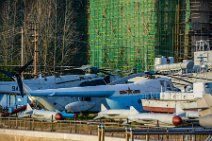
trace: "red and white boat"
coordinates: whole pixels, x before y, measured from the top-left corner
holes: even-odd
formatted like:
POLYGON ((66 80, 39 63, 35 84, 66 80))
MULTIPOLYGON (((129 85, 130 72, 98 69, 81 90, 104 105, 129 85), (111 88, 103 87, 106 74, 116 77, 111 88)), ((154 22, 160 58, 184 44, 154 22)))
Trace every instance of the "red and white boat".
POLYGON ((208 82, 197 82, 193 84, 193 90, 188 92, 175 92, 171 91, 161 92, 160 95, 160 99, 143 99, 141 100, 142 102, 143 109, 147 111, 165 113, 175 113, 176 111, 176 107, 179 107, 184 110, 189 109, 189 111, 196 110, 197 108, 197 99, 198 99, 202 98, 204 94, 206 94, 210 93, 211 89, 208 82))

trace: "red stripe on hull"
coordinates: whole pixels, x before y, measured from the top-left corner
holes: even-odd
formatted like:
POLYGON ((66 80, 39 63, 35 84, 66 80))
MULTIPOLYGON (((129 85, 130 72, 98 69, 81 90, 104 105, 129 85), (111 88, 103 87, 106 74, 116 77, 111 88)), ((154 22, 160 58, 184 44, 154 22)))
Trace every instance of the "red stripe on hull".
POLYGON ((143 106, 143 109, 147 111, 155 112, 164 113, 174 113, 175 112, 175 108, 169 108, 157 107, 153 107, 143 106))

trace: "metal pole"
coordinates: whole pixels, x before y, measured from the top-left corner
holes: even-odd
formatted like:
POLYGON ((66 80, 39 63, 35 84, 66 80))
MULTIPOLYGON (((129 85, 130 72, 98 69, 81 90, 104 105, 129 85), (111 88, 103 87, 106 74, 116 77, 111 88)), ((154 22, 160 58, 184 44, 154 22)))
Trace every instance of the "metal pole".
POLYGON ((126 141, 129 141, 129 137, 128 128, 125 128, 125 137, 126 141))
POLYGON ((18 124, 17 117, 16 118, 16 128, 15 126, 16 130, 18 128, 18 124))
POLYGON ((51 117, 51 130, 53 133, 53 122, 54 124, 53 118, 53 114, 51 117))
POLYGON ((101 141, 101 125, 98 125, 98 141, 101 141))
POLYGON ((192 141, 196 141, 196 135, 194 133, 192 136, 192 141))
POLYGON ((104 125, 102 125, 101 130, 102 131, 101 136, 101 141, 105 141, 105 136, 104 125))
POLYGON ((149 141, 149 134, 146 134, 146 141, 149 141))
POLYGON ((134 129, 130 128, 130 141, 134 141, 133 130, 134 129))
POLYGON ((34 119, 32 119, 32 130, 34 130, 34 119))

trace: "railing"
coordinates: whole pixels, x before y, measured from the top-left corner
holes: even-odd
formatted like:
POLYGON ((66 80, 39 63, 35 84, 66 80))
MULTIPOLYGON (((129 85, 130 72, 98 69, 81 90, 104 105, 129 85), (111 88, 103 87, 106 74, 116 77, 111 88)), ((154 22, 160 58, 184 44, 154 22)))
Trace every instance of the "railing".
POLYGON ((65 120, 54 122, 50 122, 38 121, 28 118, 21 119, 17 118, 13 118, 9 117, 11 118, 0 118, 0 128, 20 129, 25 130, 34 130, 41 131, 60 132, 74 133, 87 134, 97 134, 97 125, 99 124, 93 124, 89 125, 89 129, 91 130, 88 130, 88 126, 89 122, 73 120, 65 120))
POLYGON ((105 135, 106 133, 115 132, 121 132, 125 134, 125 137, 126 141, 134 141, 134 139, 138 138, 139 135, 141 137, 147 141, 154 140, 178 141, 201 141, 206 140, 204 141, 212 140, 211 136, 212 134, 212 129, 207 129, 199 127, 195 128, 165 128, 145 128, 141 129, 127 128, 118 129, 110 128, 105 128, 104 125, 99 125, 98 128, 98 141, 105 141, 105 135))
POLYGON ((42 131, 55 132, 70 133, 83 134, 94 135, 98 135, 98 141, 105 141, 105 137, 119 137, 124 138, 128 141, 134 141, 134 139, 140 139, 148 141, 151 140, 161 140, 176 141, 180 140, 193 141, 201 141, 206 140, 209 135, 212 135, 212 129, 205 129, 200 127, 194 128, 196 127, 186 128, 155 128, 133 125, 121 125, 117 122, 96 122, 85 120, 65 120, 54 122, 44 122, 38 121, 28 118, 18 119, 20 118, 6 118, 0 117, 0 128, 18 129, 25 130, 31 130, 42 131))

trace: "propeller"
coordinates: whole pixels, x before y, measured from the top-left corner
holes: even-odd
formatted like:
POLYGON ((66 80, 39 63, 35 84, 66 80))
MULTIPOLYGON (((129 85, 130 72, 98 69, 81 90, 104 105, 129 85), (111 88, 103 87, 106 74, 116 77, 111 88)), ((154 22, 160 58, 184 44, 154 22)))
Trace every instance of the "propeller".
POLYGON ((183 81, 189 84, 193 84, 193 82, 186 80, 181 77, 179 77, 172 75, 170 75, 166 74, 168 75, 163 74, 156 72, 158 73, 154 73, 157 75, 161 75, 165 76, 176 79, 182 81, 183 81))
POLYGON ((80 73, 84 73, 82 72, 86 73, 85 72, 93 74, 101 73, 100 72, 105 74, 108 75, 113 75, 107 71, 112 71, 109 69, 99 68, 95 66, 87 65, 82 65, 81 67, 70 69, 73 71, 78 71, 80 73))
POLYGON ((121 84, 126 83, 127 80, 137 77, 141 77, 147 74, 145 72, 141 72, 143 73, 132 74, 128 76, 123 77, 108 84, 110 85, 121 84))
POLYGON ((22 97, 24 96, 23 81, 22 83, 21 73, 26 70, 26 69, 29 65, 33 63, 33 60, 30 61, 23 66, 18 69, 14 69, 17 71, 13 72, 10 72, 2 70, 0 70, 0 72, 13 79, 16 81, 19 87, 20 93, 22 97))
POLYGON ((193 84, 193 82, 186 80, 182 78, 177 77, 169 75, 167 76, 169 77, 183 81, 189 84, 193 84))

